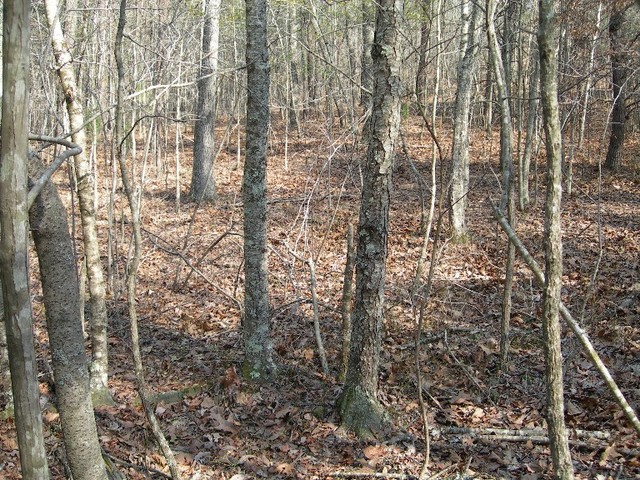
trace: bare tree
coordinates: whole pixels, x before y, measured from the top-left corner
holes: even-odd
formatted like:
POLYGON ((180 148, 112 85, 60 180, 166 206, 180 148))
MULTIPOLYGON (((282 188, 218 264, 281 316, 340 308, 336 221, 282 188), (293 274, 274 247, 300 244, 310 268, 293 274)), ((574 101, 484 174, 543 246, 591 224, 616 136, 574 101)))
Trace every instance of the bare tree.
POLYGON ((540 58, 540 78, 547 159, 547 188, 545 210, 545 241, 546 265, 543 305, 543 322, 544 348, 546 363, 547 418, 550 446, 555 478, 563 480, 573 480, 573 470, 564 420, 561 338, 559 319, 559 312, 561 300, 562 270, 561 200, 562 194, 562 141, 558 98, 557 75, 558 28, 555 16, 558 0, 539 0, 539 22, 538 39, 540 58))
POLYGON ((269 380, 276 372, 276 365, 273 358, 273 347, 271 341, 266 249, 267 206, 266 201, 266 170, 267 158, 266 154, 269 119, 269 90, 270 82, 267 40, 267 7, 266 0, 245 0, 246 10, 246 29, 247 43, 246 48, 247 82, 246 152, 243 181, 245 281, 245 308, 243 322, 245 357, 243 370, 244 376, 252 380, 260 381, 269 380))
POLYGON ((88 282, 90 294, 92 355, 91 370, 91 385, 95 401, 102 402, 112 402, 108 387, 108 362, 106 288, 98 241, 94 191, 95 185, 87 153, 87 144, 84 126, 85 120, 71 54, 67 46, 60 20, 60 12, 57 0, 46 0, 45 5, 50 31, 50 38, 56 60, 56 70, 63 90, 72 136, 72 141, 82 149, 81 153, 74 157, 74 163, 83 235, 83 241, 88 282))
POLYGON ((392 167, 400 122, 400 103, 401 87, 398 36, 398 24, 403 6, 402 0, 381 0, 377 7, 375 35, 372 51, 374 83, 372 101, 372 111, 365 132, 368 147, 365 167, 360 211, 356 260, 356 289, 349 360, 345 384, 339 403, 339 412, 344 425, 362 436, 369 436, 386 423, 386 412, 377 399, 379 358, 381 344, 388 233, 388 221, 392 167))
MULTIPOLYGON (((513 176, 514 172, 512 146, 513 131, 509 98, 508 72, 509 66, 504 63, 497 36, 495 22, 496 0, 487 0, 486 22, 490 56, 498 93, 501 115, 500 138, 500 165, 502 181, 502 191, 500 205, 501 211, 506 211, 509 223, 513 225, 515 218, 515 208, 513 194, 513 176)), ((511 310, 511 297, 513 278, 513 267, 515 259, 515 247, 509 242, 507 246, 507 252, 501 322, 501 334, 500 347, 502 368, 506 368, 509 346, 509 334, 511 310)))
POLYGON ((454 237, 459 241, 466 241, 467 234, 466 213, 469 178, 469 116, 475 63, 478 47, 476 32, 477 21, 481 11, 478 5, 474 2, 461 2, 461 11, 463 24, 460 45, 463 55, 458 64, 457 75, 457 90, 456 94, 453 139, 450 199, 451 204, 450 217, 454 237))
MULTIPOLYGON (((80 293, 72 243, 68 227, 66 210, 53 183, 48 182, 36 199, 30 210, 30 224, 38 257, 52 361, 56 391, 56 402, 62 426, 66 454, 74 480, 107 480, 107 474, 101 452, 93 409, 87 364, 85 355, 80 312, 80 293)), ((30 162, 30 176, 36 181, 45 168, 35 156, 30 162)))
POLYGON ((625 21, 625 13, 631 5, 623 6, 615 6, 610 18, 608 27, 611 46, 611 71, 613 104, 610 124, 611 124, 608 148, 605 164, 606 169, 617 171, 620 166, 625 138, 626 116, 626 96, 629 71, 623 25, 625 21))
POLYGON ((202 55, 197 85, 198 93, 197 102, 196 121, 194 129, 193 166, 191 184, 191 198, 195 201, 211 201, 215 199, 216 191, 214 171, 216 106, 215 92, 217 81, 218 60, 219 52, 219 31, 220 9, 221 0, 205 0, 203 4, 204 22, 202 36, 202 55))
POLYGON ((28 174, 27 167, 28 135, 30 31, 29 22, 30 2, 5 0, 3 4, 3 47, 2 51, 3 77, 2 117, 0 159, 0 281, 2 285, 3 303, 15 412, 15 419, 23 478, 45 480, 49 478, 49 473, 43 435, 32 324, 32 315, 29 290, 28 259, 28 219, 27 186, 28 174))

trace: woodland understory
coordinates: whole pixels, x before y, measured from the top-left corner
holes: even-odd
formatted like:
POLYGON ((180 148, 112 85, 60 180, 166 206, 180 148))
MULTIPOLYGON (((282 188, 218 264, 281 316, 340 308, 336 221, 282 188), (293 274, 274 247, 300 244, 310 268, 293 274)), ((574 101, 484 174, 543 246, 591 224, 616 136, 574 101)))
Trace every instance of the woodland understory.
MULTIPOLYGON (((356 472, 363 478, 414 478, 426 455, 414 368, 416 313, 409 294, 421 248, 421 198, 430 199, 400 147, 394 166, 380 399, 392 414, 396 429, 376 441, 362 441, 340 428, 334 405, 342 388, 337 379, 341 355, 341 299, 348 224, 357 224, 363 150, 358 132, 330 131, 307 120, 304 135, 289 134, 285 169, 285 133, 281 119, 275 117, 270 132, 268 179, 269 212, 268 225, 270 292, 274 341, 281 373, 272 384, 252 384, 241 378, 242 344, 239 307, 242 303, 242 169, 237 166, 236 145, 224 146, 216 160, 217 202, 197 206, 184 197, 176 214, 174 145, 168 144, 157 165, 149 161, 143 199, 144 251, 139 273, 137 302, 147 382, 156 397, 156 412, 186 479, 302 478, 325 479, 356 472), (314 255, 322 333, 332 375, 323 375, 314 338, 309 269, 303 260, 314 255)), ((544 367, 540 318, 541 294, 525 264, 517 259, 513 297, 512 339, 508 368, 501 372, 498 350, 506 239, 491 215, 491 204, 498 201, 498 127, 491 134, 476 128, 470 142, 471 180, 468 215, 471 237, 465 245, 447 241, 447 205, 435 209, 444 219, 432 291, 424 307, 425 321, 420 354, 430 430, 430 471, 442 478, 551 479, 551 462, 545 441, 544 367)), ((625 163, 615 176, 598 169, 598 161, 606 154, 601 132, 588 132, 584 145, 573 157, 572 193, 563 198, 564 277, 563 301, 582 323, 632 407, 640 407, 640 134, 631 132, 625 141, 625 163)), ((126 198, 119 194, 116 203, 118 258, 115 286, 109 297, 110 388, 116 405, 95 408, 102 449, 129 479, 166 478, 166 465, 150 434, 135 389, 126 305, 122 284, 130 236, 126 198)), ((566 418, 577 479, 627 479, 640 477, 640 442, 573 335, 564 328, 566 418), (582 437, 577 431, 600 432, 582 437)), ((543 255, 544 150, 533 157, 539 168, 532 168, 532 206, 517 215, 517 233, 538 260, 543 255)), ((53 477, 65 479, 60 428, 51 376, 40 374, 46 441, 53 477)), ((424 179, 430 178, 432 140, 416 116, 404 120, 403 133, 409 157, 424 179)), ((0 478, 20 479, 17 442, 12 420, 0 420, 0 478)), ((51 371, 38 282, 37 261, 31 259, 39 371, 51 371)), ((99 157, 99 236, 107 238, 106 204, 109 200, 110 165, 99 157)), ((183 171, 189 172, 192 134, 184 132, 183 171)), ((78 211, 71 211, 78 255, 83 254, 78 211)), ((65 170, 55 177, 68 206, 71 195, 65 170)), ((219 120, 217 138, 225 137, 226 120, 219 120)), ((186 193, 190 176, 183 173, 179 181, 186 193)), ((450 151, 446 134, 441 135, 445 153, 450 151)))

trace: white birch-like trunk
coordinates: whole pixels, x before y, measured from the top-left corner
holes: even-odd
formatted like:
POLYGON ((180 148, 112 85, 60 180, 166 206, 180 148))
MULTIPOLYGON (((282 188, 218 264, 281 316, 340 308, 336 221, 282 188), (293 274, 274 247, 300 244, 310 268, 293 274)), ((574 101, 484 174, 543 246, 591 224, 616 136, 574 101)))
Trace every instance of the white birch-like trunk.
POLYGON ((82 149, 81 153, 74 157, 74 165, 80 210, 85 258, 90 295, 92 356, 91 369, 91 386, 95 400, 100 403, 111 402, 111 397, 108 388, 108 363, 106 289, 98 241, 94 191, 94 180, 87 152, 87 145, 84 124, 84 115, 71 55, 64 37, 60 20, 60 12, 57 0, 45 0, 46 13, 50 29, 50 38, 56 62, 58 76, 63 89, 70 127, 72 132, 72 141, 82 149))

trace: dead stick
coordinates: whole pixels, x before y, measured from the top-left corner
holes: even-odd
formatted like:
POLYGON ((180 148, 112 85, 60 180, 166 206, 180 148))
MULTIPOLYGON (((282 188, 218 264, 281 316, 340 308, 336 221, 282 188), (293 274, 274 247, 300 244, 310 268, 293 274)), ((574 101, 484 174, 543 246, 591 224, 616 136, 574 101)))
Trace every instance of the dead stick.
MULTIPOLYGON (((634 411, 625 398, 607 368, 602 361, 586 333, 573 317, 565 305, 561 301, 560 306, 560 313, 563 318, 577 337, 584 348, 593 364, 599 372, 619 405, 622 409, 625 415, 639 436, 640 436, 640 421, 634 411)), ((499 224, 518 251, 520 255, 534 274, 535 279, 540 286, 543 286, 545 282, 545 277, 542 270, 523 244, 500 211, 494 205, 493 210, 493 214, 499 224)))
POLYGON ((412 480, 416 480, 419 478, 417 476, 410 474, 379 473, 373 472, 336 472, 326 475, 330 477, 343 478, 378 478, 391 479, 412 480))
MULTIPOLYGON (((444 427, 440 429, 442 433, 461 434, 467 434, 472 436, 483 435, 492 435, 501 436, 520 437, 524 439, 531 437, 535 437, 546 436, 547 432, 546 429, 538 428, 514 429, 486 428, 471 428, 449 427, 444 427)), ((569 430, 570 437, 591 439, 606 440, 611 439, 611 433, 603 431, 592 431, 576 429, 577 430, 569 430)))

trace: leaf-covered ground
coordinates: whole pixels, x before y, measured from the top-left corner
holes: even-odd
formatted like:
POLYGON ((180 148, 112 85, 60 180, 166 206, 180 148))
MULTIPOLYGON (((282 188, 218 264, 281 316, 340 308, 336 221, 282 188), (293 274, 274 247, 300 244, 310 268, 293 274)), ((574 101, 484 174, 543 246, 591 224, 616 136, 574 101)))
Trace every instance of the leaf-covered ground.
MULTIPOLYGON (((273 337, 282 375, 271 385, 246 383, 238 373, 242 357, 239 307, 242 303, 242 251, 241 168, 237 168, 236 145, 223 149, 216 163, 218 202, 197 207, 183 198, 176 214, 174 146, 148 161, 143 208, 144 248, 137 298, 142 334, 141 345, 149 384, 158 398, 156 411, 186 479, 323 478, 347 472, 417 475, 424 459, 425 445, 416 389, 414 331, 416 317, 409 294, 422 245, 421 201, 428 203, 432 193, 418 182, 408 160, 400 153, 394 169, 384 338, 380 376, 381 400, 396 419, 397 431, 376 442, 362 442, 341 429, 333 407, 342 387, 336 380, 340 362, 341 330, 340 305, 348 223, 357 223, 363 154, 356 135, 306 125, 304 135, 286 139, 281 124, 274 123, 269 150, 269 258, 273 337), (309 268, 303 261, 312 255, 315 260, 322 332, 332 375, 322 375, 314 337, 309 268)), ((490 215, 490 202, 499 197, 497 139, 477 130, 473 135, 469 218, 471 242, 463 245, 446 242, 446 210, 442 240, 432 290, 426 304, 420 356, 430 429, 430 472, 444 478, 551 478, 548 446, 541 441, 545 407, 540 315, 541 293, 524 264, 517 260, 513 298, 512 339, 508 369, 500 371, 498 349, 506 240, 490 215)), ((627 140, 627 161, 620 175, 599 174, 595 161, 603 155, 601 143, 589 142, 574 156, 572 194, 564 196, 564 302, 587 329, 599 353, 633 407, 640 410, 640 188, 638 135, 627 140)), ((573 335, 565 328, 566 419, 571 432, 572 454, 578 478, 637 478, 640 473, 640 442, 573 335), (578 436, 577 430, 601 432, 600 438, 578 436)), ((105 451, 128 478, 161 478, 167 467, 152 438, 137 397, 130 350, 127 311, 122 285, 129 237, 124 197, 117 193, 115 241, 119 250, 114 277, 119 288, 110 297, 111 390, 117 405, 96 408, 100 440, 105 451)), ((41 359, 46 442, 55 478, 64 478, 61 434, 47 362, 48 350, 42 320, 43 311, 36 285, 34 292, 37 344, 41 359)), ((518 212, 517 232, 539 262, 543 262, 544 156, 541 152, 531 178, 533 206, 526 212, 518 212)), ((417 119, 404 128, 407 150, 427 185, 431 185, 431 141, 417 119)), ((0 421, 0 478, 18 479, 18 451, 13 422, 0 421)), ((100 172, 101 231, 106 261, 108 171, 100 172)), ((191 141, 186 134, 182 163, 182 196, 187 197, 191 141)), ((79 222, 76 218, 76 239, 81 250, 79 222)), ((70 196, 60 175, 61 193, 70 196)))

